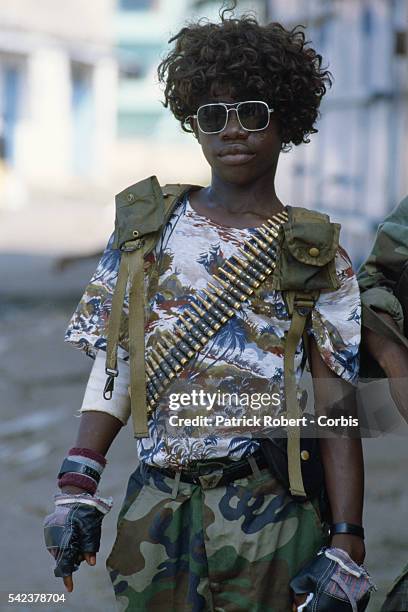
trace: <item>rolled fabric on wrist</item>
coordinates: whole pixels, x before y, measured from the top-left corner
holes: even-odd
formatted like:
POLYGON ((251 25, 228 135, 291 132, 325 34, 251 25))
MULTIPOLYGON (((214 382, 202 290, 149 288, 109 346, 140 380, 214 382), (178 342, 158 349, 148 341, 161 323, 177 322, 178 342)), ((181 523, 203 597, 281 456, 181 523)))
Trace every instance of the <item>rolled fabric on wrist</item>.
POLYGON ((58 481, 58 486, 61 490, 61 488, 67 486, 74 486, 82 489, 92 494, 93 495, 96 491, 98 486, 95 480, 87 476, 81 474, 73 473, 67 473, 62 476, 58 481))
POLYGON ((354 535, 364 540, 364 528, 360 525, 358 525, 346 522, 333 523, 335 524, 330 525, 329 529, 329 533, 330 537, 341 534, 354 535))
POLYGON ((72 447, 68 453, 68 456, 75 455, 85 457, 93 460, 100 464, 104 468, 107 462, 105 457, 100 453, 91 449, 76 447, 72 447))

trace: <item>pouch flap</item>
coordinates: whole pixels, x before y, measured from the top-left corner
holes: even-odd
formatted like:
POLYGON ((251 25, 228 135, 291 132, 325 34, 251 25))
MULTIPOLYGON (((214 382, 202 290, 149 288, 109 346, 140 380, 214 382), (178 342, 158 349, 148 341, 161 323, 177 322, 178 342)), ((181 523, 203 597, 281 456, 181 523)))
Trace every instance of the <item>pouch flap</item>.
POLYGON ((324 266, 334 259, 338 248, 339 242, 340 224, 330 222, 328 216, 314 211, 308 211, 302 209, 290 208, 289 221, 283 225, 285 236, 286 247, 294 258, 302 263, 319 267, 324 266))
POLYGON ((125 242, 140 238, 157 231, 161 228, 164 222, 164 203, 162 191, 156 176, 151 176, 127 188, 115 196, 116 209, 115 230, 113 248, 121 248, 125 242))

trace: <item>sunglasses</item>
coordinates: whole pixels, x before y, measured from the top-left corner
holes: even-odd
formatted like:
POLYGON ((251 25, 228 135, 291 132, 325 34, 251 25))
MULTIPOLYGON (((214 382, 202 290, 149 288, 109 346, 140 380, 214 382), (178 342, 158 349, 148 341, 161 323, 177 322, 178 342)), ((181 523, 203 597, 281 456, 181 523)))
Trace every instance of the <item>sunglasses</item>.
POLYGON ((267 128, 270 121, 270 114, 275 110, 269 107, 267 103, 262 101, 245 101, 236 103, 211 103, 200 106, 195 115, 190 115, 187 119, 193 118, 197 120, 198 127, 202 133, 213 134, 223 131, 227 125, 230 111, 235 111, 239 123, 242 128, 248 131, 259 131, 267 128))

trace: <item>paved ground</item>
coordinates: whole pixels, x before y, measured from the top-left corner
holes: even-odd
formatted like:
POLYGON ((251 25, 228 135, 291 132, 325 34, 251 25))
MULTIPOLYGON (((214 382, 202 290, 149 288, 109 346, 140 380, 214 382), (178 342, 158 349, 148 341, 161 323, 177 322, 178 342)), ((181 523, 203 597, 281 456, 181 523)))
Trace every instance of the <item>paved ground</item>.
MULTIPOLYGON (((1 520, 2 567, 0 589, 1 596, 8 592, 63 592, 60 581, 52 577, 52 560, 43 547, 41 526, 44 515, 50 511, 56 473, 62 458, 72 444, 78 423, 75 414, 79 406, 91 361, 70 347, 65 346, 62 340, 66 323, 95 264, 92 260, 57 271, 53 255, 8 254, 3 251, 0 255, 0 276, 2 280, 2 303, 0 313, 0 394, 3 419, 0 435, 0 486, 3 493, 1 520)), ((370 605, 369 612, 378 612, 385 589, 407 559, 407 527, 408 489, 406 485, 406 438, 389 437, 366 442, 367 481, 366 494, 367 565, 379 586, 379 591, 370 605)), ((104 569, 104 561, 113 541, 116 516, 130 470, 136 463, 134 444, 130 429, 125 429, 112 449, 103 481, 103 492, 115 498, 115 508, 105 519, 102 547, 96 568, 83 567, 75 576, 75 589, 64 604, 48 607, 0 606, 1 610, 50 610, 108 612, 115 609, 109 582, 104 569)))

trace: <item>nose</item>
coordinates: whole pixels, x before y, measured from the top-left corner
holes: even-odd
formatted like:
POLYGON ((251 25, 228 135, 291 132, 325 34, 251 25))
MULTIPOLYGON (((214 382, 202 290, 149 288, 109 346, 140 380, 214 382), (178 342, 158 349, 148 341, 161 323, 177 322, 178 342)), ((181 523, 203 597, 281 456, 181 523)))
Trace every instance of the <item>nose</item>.
POLYGON ((237 108, 229 108, 228 111, 228 117, 227 124, 222 133, 222 137, 226 139, 231 139, 239 137, 242 138, 246 138, 248 135, 248 131, 243 128, 240 123, 238 119, 237 108))

